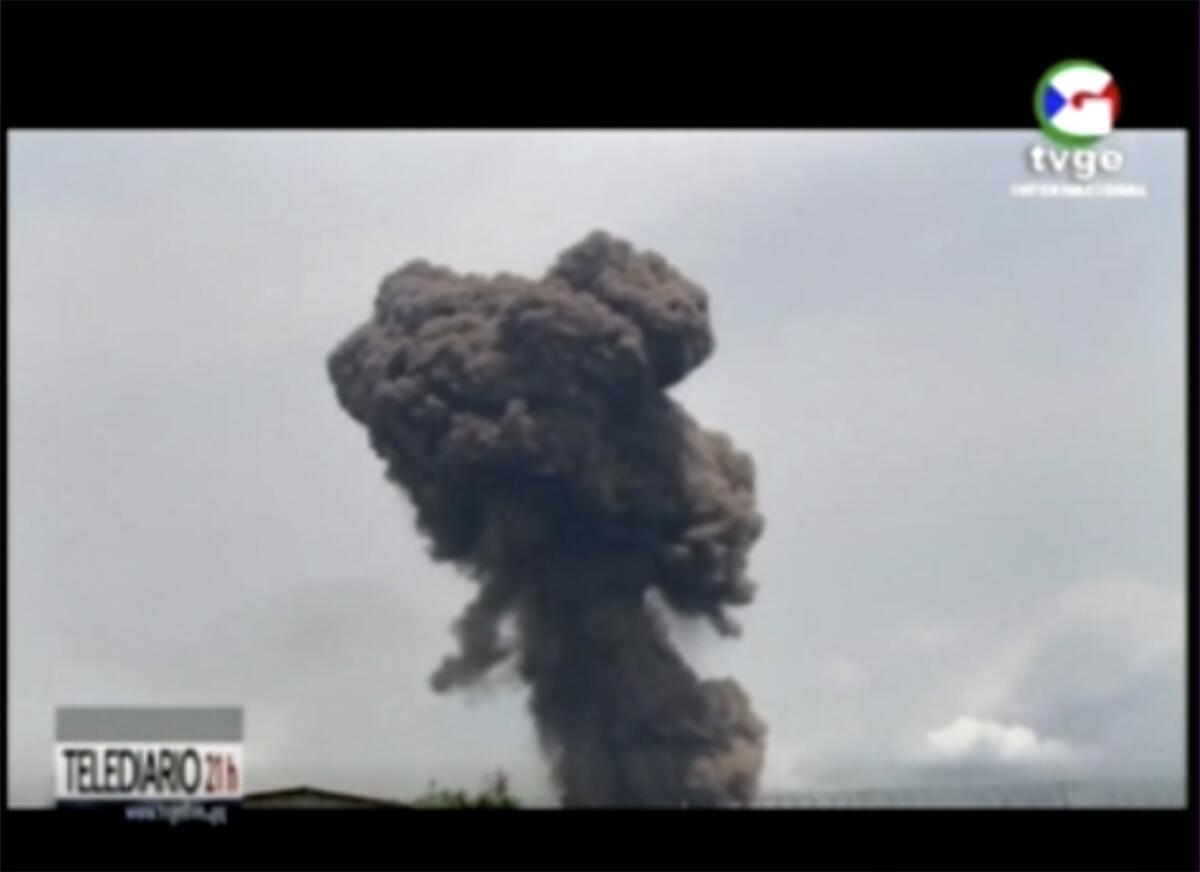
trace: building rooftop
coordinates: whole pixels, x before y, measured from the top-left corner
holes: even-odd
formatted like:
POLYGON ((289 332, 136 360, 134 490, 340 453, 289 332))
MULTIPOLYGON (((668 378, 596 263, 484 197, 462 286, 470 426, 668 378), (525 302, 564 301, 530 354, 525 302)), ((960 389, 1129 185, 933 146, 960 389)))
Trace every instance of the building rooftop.
POLYGON ((252 808, 302 808, 306 807, 321 808, 347 808, 386 807, 398 805, 396 801, 323 789, 305 785, 248 793, 243 797, 242 806, 252 808))

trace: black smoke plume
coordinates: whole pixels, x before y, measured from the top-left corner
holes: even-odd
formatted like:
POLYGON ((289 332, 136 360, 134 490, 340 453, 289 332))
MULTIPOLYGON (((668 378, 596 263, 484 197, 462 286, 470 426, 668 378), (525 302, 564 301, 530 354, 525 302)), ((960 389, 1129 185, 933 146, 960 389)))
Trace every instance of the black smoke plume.
POLYGON ((479 594, 455 624, 461 648, 431 678, 438 692, 469 684, 509 658, 532 689, 530 706, 565 805, 741 805, 753 800, 762 764, 766 729, 736 681, 699 679, 669 642, 662 610, 708 618, 721 633, 737 634, 726 608, 749 603, 755 588, 744 575, 748 551, 763 529, 755 508, 753 463, 722 434, 703 430, 665 391, 706 359, 713 349, 706 293, 657 256, 597 231, 560 255, 555 266, 538 282, 506 274, 485 278, 413 261, 383 280, 371 318, 334 351, 327 363, 343 408, 368 428, 373 449, 387 461, 387 475, 415 502, 420 529, 432 539, 432 555, 464 567, 479 585, 479 594), (501 632, 510 616, 516 633, 501 632))

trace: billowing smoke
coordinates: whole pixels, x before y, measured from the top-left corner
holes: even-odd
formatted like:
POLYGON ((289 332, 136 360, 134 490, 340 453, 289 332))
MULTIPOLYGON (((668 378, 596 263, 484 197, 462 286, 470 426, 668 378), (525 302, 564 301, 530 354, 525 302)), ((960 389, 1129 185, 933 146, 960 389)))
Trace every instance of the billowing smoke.
POLYGON ((510 658, 532 689, 530 706, 565 805, 745 805, 756 793, 766 729, 736 681, 699 679, 668 641, 663 610, 709 619, 724 635, 738 632, 725 609, 750 602, 755 588, 744 575, 748 551, 763 529, 755 507, 753 465, 724 435, 704 430, 664 392, 706 359, 713 349, 705 293, 658 256, 598 232, 566 251, 540 282, 503 274, 487 279, 413 261, 383 280, 371 319, 342 342, 327 362, 341 405, 369 430, 372 446, 387 462, 388 477, 411 497, 436 559, 452 561, 469 571, 480 592, 456 623, 460 647, 431 677, 438 692, 472 683, 510 658))

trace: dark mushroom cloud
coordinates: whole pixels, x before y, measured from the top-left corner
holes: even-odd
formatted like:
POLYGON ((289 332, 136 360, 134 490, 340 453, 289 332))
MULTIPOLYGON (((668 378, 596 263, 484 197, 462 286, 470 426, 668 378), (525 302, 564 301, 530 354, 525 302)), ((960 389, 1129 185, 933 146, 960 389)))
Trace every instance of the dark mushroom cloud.
POLYGON ((767 731, 736 681, 700 680, 669 642, 662 609, 709 620, 724 635, 738 632, 726 608, 749 603, 755 588, 745 575, 748 551, 763 530, 755 505, 753 464, 723 434, 703 430, 666 392, 713 351, 706 293, 658 257, 598 231, 564 252, 542 280, 464 275, 418 260, 384 279, 371 317, 335 350, 327 362, 342 407, 369 430, 373 448, 387 463, 387 476, 410 496, 435 559, 454 561, 479 584, 479 593, 455 624, 460 649, 436 670, 431 685, 439 692, 470 684, 510 658, 532 689, 530 706, 564 804, 574 806, 742 805, 755 798, 767 731))

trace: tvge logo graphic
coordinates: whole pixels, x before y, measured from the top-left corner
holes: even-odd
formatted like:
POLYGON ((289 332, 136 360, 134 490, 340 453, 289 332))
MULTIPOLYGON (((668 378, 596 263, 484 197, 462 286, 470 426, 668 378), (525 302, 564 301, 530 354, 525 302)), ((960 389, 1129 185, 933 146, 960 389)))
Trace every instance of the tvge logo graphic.
POLYGON ((1097 64, 1083 60, 1071 60, 1059 63, 1049 69, 1039 81, 1034 93, 1034 111, 1043 132, 1054 142, 1069 147, 1092 145, 1111 132, 1120 110, 1120 92, 1111 74, 1097 64))
POLYGON ((1013 184, 1012 195, 1021 197, 1145 197, 1145 188, 1138 184, 1119 184, 1113 179, 1124 167, 1125 155, 1114 148, 1099 149, 1095 146, 1112 131, 1121 110, 1121 94, 1113 75, 1097 63, 1087 60, 1067 60, 1053 65, 1038 81, 1033 93, 1033 110, 1041 131, 1051 144, 1035 143, 1027 151, 1027 166, 1034 175, 1049 181, 1013 184))

